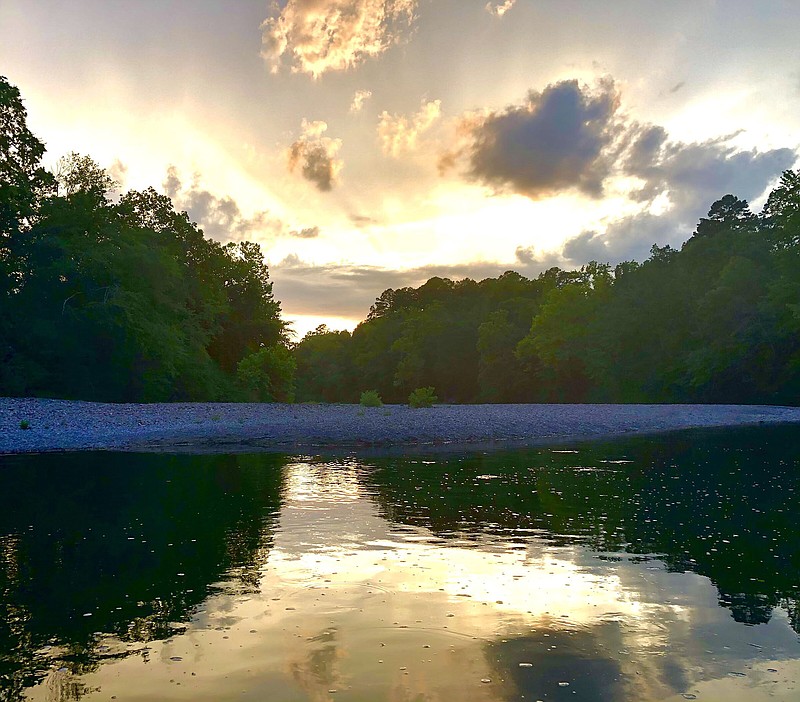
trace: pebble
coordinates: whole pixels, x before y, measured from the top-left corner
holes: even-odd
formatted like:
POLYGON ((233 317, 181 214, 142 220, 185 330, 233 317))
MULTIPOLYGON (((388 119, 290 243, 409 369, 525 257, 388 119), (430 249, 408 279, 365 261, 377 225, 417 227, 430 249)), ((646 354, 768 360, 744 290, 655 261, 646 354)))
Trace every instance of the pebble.
POLYGON ((662 431, 693 427, 800 421, 800 408, 768 406, 696 405, 439 405, 426 409, 412 409, 404 405, 390 405, 373 413, 355 404, 183 403, 116 404, 29 398, 0 398, 0 453, 21 453, 48 450, 166 447, 177 443, 212 442, 216 438, 244 443, 257 440, 260 445, 352 445, 376 443, 381 445, 426 443, 436 441, 475 443, 500 440, 526 442, 538 440, 662 431), (19 425, 24 420, 36 430, 19 430, 19 425))

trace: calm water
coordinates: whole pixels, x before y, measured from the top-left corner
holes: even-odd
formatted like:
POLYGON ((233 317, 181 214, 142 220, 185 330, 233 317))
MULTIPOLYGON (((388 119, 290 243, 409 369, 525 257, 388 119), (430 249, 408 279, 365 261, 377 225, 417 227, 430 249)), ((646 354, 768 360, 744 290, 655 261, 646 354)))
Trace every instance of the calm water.
POLYGON ((0 458, 0 700, 349 700, 410 702, 488 700, 725 700, 800 700, 800 431, 799 427, 677 434, 666 437, 460 456, 338 459, 272 455, 173 456, 95 453, 0 458))

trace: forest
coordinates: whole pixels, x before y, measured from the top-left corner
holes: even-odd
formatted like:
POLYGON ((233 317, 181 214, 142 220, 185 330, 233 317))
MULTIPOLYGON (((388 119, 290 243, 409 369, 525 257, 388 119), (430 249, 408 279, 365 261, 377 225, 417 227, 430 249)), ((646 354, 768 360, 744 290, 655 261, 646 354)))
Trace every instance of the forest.
POLYGON ((800 174, 787 170, 759 213, 754 215, 746 202, 728 194, 715 203, 680 250, 654 245, 646 262, 625 261, 615 266, 592 261, 574 272, 553 268, 530 280, 512 271, 481 281, 433 278, 419 288, 386 289, 352 334, 319 328, 304 338, 294 351, 297 362, 297 396, 299 400, 356 401, 361 388, 375 388, 385 401, 403 401, 415 387, 433 386, 441 400, 460 403, 577 402, 668 402, 797 404, 800 394, 800 174))
POLYGON ((247 242, 222 244, 207 238, 185 213, 176 212, 169 198, 151 188, 112 199, 116 184, 91 158, 72 154, 60 159, 54 174, 40 166, 45 147, 27 128, 25 110, 18 90, 0 77, 0 329, 0 396, 34 396, 113 401, 233 400, 290 400, 294 363, 286 342, 286 332, 259 245, 247 242))
POLYGON ((746 202, 729 193, 713 204, 681 249, 654 245, 646 262, 590 263, 570 272, 553 267, 532 280, 512 271, 481 281, 433 278, 418 288, 387 289, 377 298, 366 319, 351 333, 320 328, 291 344, 259 245, 247 242, 223 244, 205 237, 201 229, 154 189, 114 196, 116 184, 91 158, 70 153, 51 173, 41 166, 45 146, 28 129, 20 91, 0 77, 0 394, 112 401, 260 401, 357 402, 363 390, 375 390, 385 402, 406 402, 414 388, 433 387, 441 401, 454 403, 581 402, 699 402, 797 404, 800 393, 800 173, 786 171, 757 215, 746 202))

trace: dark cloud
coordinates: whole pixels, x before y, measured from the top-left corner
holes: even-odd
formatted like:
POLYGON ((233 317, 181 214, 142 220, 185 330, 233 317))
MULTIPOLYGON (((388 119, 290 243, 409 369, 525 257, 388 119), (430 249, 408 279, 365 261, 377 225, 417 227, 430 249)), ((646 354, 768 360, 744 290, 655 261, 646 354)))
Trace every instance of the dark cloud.
POLYGON ((293 172, 298 165, 303 177, 316 185, 319 190, 325 192, 330 191, 335 183, 343 163, 336 157, 341 146, 341 140, 328 138, 323 135, 328 125, 324 122, 309 122, 303 119, 302 128, 303 132, 300 138, 291 145, 288 152, 288 169, 293 172))
POLYGON ((797 155, 792 149, 754 150, 746 151, 738 150, 731 143, 733 135, 695 143, 672 142, 663 128, 651 125, 636 125, 631 131, 630 145, 621 163, 621 174, 638 178, 642 186, 631 194, 632 199, 641 202, 647 209, 628 217, 612 222, 604 232, 586 231, 568 241, 563 248, 564 257, 577 264, 593 259, 615 263, 627 259, 645 259, 653 243, 679 245, 691 235, 700 217, 705 216, 712 203, 729 193, 750 201, 762 195, 776 177, 795 163, 797 155), (655 215, 651 210, 657 198, 664 198, 667 207, 655 215))
MULTIPOLYGON (((460 143, 440 157, 439 168, 443 172, 467 162, 466 176, 500 190, 538 198, 574 189, 592 197, 601 195, 609 180, 632 179, 637 183, 626 195, 641 208, 633 215, 610 222, 604 231, 585 231, 565 243, 562 253, 569 265, 579 265, 593 259, 614 262, 630 258, 645 259, 653 243, 678 245, 689 237, 700 217, 705 216, 711 204, 728 192, 749 201, 761 196, 772 181, 797 161, 797 152, 786 148, 763 151, 739 149, 734 143, 737 133, 691 144, 673 140, 662 126, 631 121, 619 109, 619 96, 611 79, 602 80, 594 89, 573 80, 552 84, 540 92, 531 91, 526 102, 501 111, 466 115, 460 123, 460 143)), ((521 248, 517 255, 525 257, 527 249, 521 248)))
MULTIPOLYGON (((649 198, 667 192, 674 209, 680 212, 688 212, 700 207, 708 208, 711 203, 728 192, 748 200, 758 197, 775 177, 793 164, 797 157, 793 150, 786 148, 765 151, 739 150, 731 144, 732 135, 702 142, 688 143, 667 141, 664 134, 636 157, 625 162, 625 173, 643 179, 644 185, 641 192, 649 198)), ((651 140, 646 134, 644 140, 651 140)))
POLYGON ((533 247, 528 247, 518 246, 515 251, 515 257, 517 265, 513 269, 529 277, 534 276, 543 271, 553 267, 562 267, 564 262, 561 256, 552 252, 542 253, 537 253, 533 247))
POLYGON ((690 237, 693 226, 665 215, 657 216, 645 211, 616 221, 610 224, 604 232, 585 231, 565 243, 562 250, 563 257, 573 265, 581 265, 592 260, 615 264, 625 260, 643 260, 648 257, 652 245, 656 243, 661 246, 668 244, 675 246, 690 237))
POLYGON ((514 264, 487 262, 447 265, 432 265, 402 270, 379 267, 335 264, 315 265, 304 262, 296 255, 291 255, 269 267, 276 297, 281 300, 283 309, 289 314, 325 315, 364 318, 377 297, 386 289, 420 285, 435 276, 457 280, 468 278, 478 280, 498 276, 507 270, 512 269, 531 278, 555 264, 552 259, 539 259, 529 250, 525 255, 514 264))
POLYGON ((320 228, 316 226, 296 230, 292 230, 289 235, 296 238, 308 239, 317 238, 320 233, 320 228))
POLYGON ((199 186, 199 175, 195 174, 191 184, 187 187, 183 184, 175 166, 169 166, 163 185, 164 191, 171 199, 177 210, 186 212, 191 220, 201 227, 206 235, 221 241, 236 241, 243 240, 255 234, 267 235, 273 237, 281 236, 285 231, 285 225, 278 219, 271 216, 268 211, 255 212, 251 217, 244 216, 235 200, 228 196, 220 198, 199 186))
POLYGON ((618 116, 619 96, 611 80, 603 80, 593 90, 573 79, 550 85, 541 92, 531 91, 523 104, 511 106, 502 111, 465 117, 460 128, 467 142, 443 157, 439 166, 446 168, 465 156, 468 162, 468 176, 502 191, 513 191, 535 199, 573 188, 594 197, 601 195, 604 181, 613 163, 612 148, 622 129, 622 119, 618 116))
POLYGON ((652 125, 635 129, 629 134, 630 145, 622 164, 623 171, 629 175, 633 175, 643 179, 646 184, 633 196, 638 200, 652 198, 658 191, 657 187, 652 187, 655 164, 659 161, 662 150, 668 139, 667 131, 660 126, 652 125))
POLYGON ((331 191, 334 179, 333 160, 327 150, 322 145, 312 145, 299 141, 291 145, 289 167, 292 171, 298 163, 302 162, 301 169, 303 177, 312 182, 322 191, 331 191))
MULTIPOLYGON (((439 158, 440 173, 466 163, 465 176, 499 190, 539 198, 571 190, 593 197, 601 195, 610 180, 634 179, 637 184, 626 195, 641 208, 631 216, 610 222, 604 231, 585 231, 568 241, 561 252, 568 265, 579 265, 593 259, 614 262, 631 258, 646 258, 653 243, 678 245, 690 236, 699 218, 706 214, 711 204, 728 192, 749 201, 759 197, 782 171, 793 166, 798 154, 791 149, 743 150, 733 145, 737 133, 691 144, 673 140, 662 126, 632 121, 621 112, 619 95, 611 79, 604 79, 594 89, 571 79, 550 85, 540 92, 530 91, 526 102, 499 111, 466 115, 460 122, 458 143, 439 158)), ((684 85, 679 82, 671 89, 674 93, 684 85)))

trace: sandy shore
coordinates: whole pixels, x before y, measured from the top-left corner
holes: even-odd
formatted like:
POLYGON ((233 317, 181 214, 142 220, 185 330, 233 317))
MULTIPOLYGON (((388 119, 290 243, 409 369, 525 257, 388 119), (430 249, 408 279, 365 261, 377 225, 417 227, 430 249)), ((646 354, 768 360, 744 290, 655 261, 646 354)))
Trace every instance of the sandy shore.
POLYGON ((290 450, 317 447, 409 446, 424 444, 540 443, 558 440, 660 432, 695 427, 710 427, 780 423, 800 423, 800 408, 763 406, 709 405, 441 405, 426 409, 413 409, 395 404, 373 409, 350 405, 301 404, 291 405, 203 403, 147 404, 110 404, 54 400, 0 398, 0 454, 87 449, 144 450, 152 449, 269 448, 290 450))

